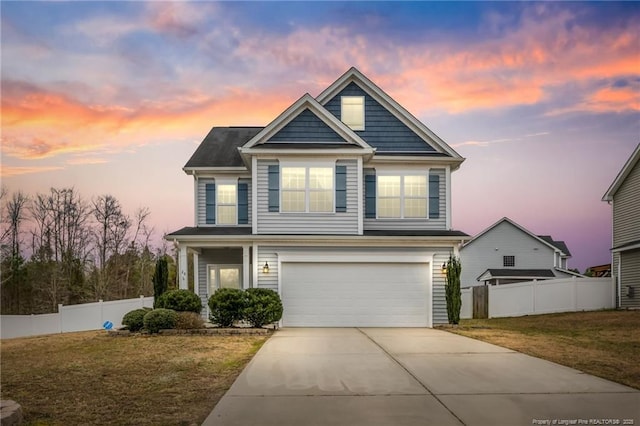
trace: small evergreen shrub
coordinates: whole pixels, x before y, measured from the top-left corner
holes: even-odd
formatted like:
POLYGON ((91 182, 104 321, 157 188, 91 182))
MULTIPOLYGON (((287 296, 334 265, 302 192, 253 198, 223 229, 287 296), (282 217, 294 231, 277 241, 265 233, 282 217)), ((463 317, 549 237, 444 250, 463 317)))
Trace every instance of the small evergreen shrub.
POLYGON ((138 331, 142 329, 144 325, 143 320, 148 311, 147 308, 139 308, 131 311, 125 314, 122 320, 122 324, 127 327, 127 329, 133 332, 138 331))
POLYGON ((146 313, 143 320, 144 326, 150 333, 157 333, 163 329, 172 329, 175 327, 177 320, 177 314, 174 310, 159 308, 146 313))
POLYGON ((245 306, 243 310, 243 318, 247 321, 254 327, 261 327, 264 325, 274 323, 281 319, 283 312, 282 302, 278 293, 270 289, 254 288, 249 288, 244 292, 245 306))
POLYGON ((198 314, 193 312, 177 312, 177 320, 175 326, 176 329, 199 329, 204 327, 204 321, 202 317, 198 314))
POLYGON ((222 288, 215 291, 215 292, 209 299, 208 303, 210 310, 210 320, 222 327, 231 327, 235 321, 242 319, 242 311, 244 307, 245 299, 243 295, 243 291, 238 289, 222 288))
POLYGON ((171 309, 178 312, 193 312, 199 314, 202 309, 202 302, 199 296, 189 290, 183 289, 179 289, 177 290, 173 290, 166 292, 159 297, 157 304, 157 308, 171 309))

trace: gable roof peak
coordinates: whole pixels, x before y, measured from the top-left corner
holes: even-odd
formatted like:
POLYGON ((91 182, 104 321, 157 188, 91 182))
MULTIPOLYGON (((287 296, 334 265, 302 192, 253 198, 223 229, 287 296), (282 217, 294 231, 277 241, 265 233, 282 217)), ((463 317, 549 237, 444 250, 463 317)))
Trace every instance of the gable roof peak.
POLYGON ((602 201, 606 201, 609 202, 613 201, 613 197, 632 170, 639 161, 640 159, 640 142, 638 144, 610 186, 607 191, 602 198, 602 201))

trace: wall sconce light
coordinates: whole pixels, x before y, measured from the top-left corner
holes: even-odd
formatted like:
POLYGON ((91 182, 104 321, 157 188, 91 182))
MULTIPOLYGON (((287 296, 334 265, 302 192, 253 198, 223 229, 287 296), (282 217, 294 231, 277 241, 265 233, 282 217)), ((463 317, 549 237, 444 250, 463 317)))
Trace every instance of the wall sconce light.
POLYGON ((443 275, 446 275, 447 273, 447 266, 446 262, 442 264, 441 271, 443 275))
POLYGON ((266 261, 263 267, 263 269, 262 269, 264 274, 268 274, 269 272, 269 266, 267 262, 266 261))

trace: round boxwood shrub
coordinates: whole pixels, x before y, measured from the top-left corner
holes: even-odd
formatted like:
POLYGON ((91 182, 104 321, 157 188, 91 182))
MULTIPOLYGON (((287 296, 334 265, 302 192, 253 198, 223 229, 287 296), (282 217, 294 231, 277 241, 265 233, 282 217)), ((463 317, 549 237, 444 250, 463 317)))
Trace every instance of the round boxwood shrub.
POLYGON ((274 323, 281 319, 283 312, 283 308, 281 300, 277 292, 270 289, 256 288, 249 288, 244 292, 245 304, 243 311, 243 318, 247 321, 254 327, 261 327, 264 325, 274 323))
POLYGON ((242 319, 242 312, 245 300, 242 290, 229 288, 222 288, 215 291, 213 295, 210 296, 208 303, 210 310, 210 318, 212 322, 217 324, 222 327, 231 327, 235 321, 242 319))
POLYGON ((177 314, 175 310, 160 308, 147 312, 143 320, 145 330, 146 328, 151 333, 157 333, 163 329, 172 329, 175 327, 177 320, 177 314))
POLYGON ((139 308, 131 311, 125 314, 122 320, 122 324, 127 327, 127 329, 133 332, 138 331, 142 329, 144 325, 143 320, 145 315, 149 312, 147 308, 139 308))
POLYGON ((193 312, 199 314, 202 309, 202 302, 199 296, 189 290, 183 289, 177 289, 179 290, 174 290, 163 293, 159 298, 157 302, 157 308, 171 309, 178 312, 193 312))
POLYGON ((204 327, 204 321, 201 315, 193 312, 177 312, 177 319, 175 327, 177 329, 199 329, 204 327))

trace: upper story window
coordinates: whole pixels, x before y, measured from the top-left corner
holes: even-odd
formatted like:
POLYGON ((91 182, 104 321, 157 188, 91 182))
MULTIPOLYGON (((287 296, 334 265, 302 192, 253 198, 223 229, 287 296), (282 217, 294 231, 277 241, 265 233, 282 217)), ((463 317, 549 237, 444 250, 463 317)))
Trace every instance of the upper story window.
POLYGON ((217 188, 217 212, 218 224, 225 225, 232 225, 236 224, 237 218, 237 189, 236 184, 219 184, 217 188))
POLYGON ((377 210, 379 218, 427 218, 428 208, 427 175, 380 175, 377 180, 377 191, 378 195, 377 200, 377 210))
POLYGON ((334 211, 334 167, 282 167, 281 171, 282 175, 281 179, 282 183, 281 188, 281 212, 309 212, 330 213, 334 211))
POLYGON ((364 96, 341 96, 341 121, 353 130, 365 130, 365 119, 364 96))
POLYGON ((511 255, 507 256, 503 256, 503 267, 515 267, 515 256, 511 255))

